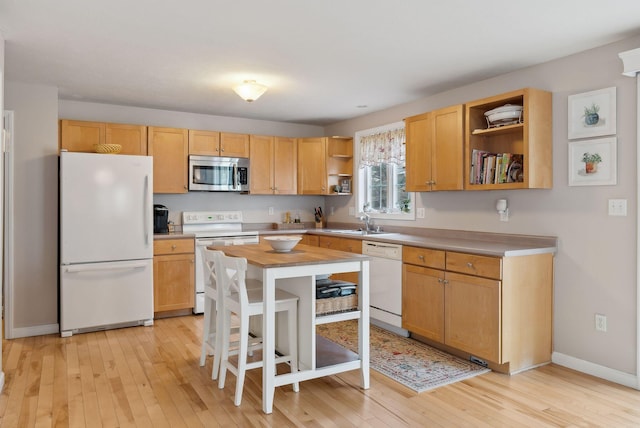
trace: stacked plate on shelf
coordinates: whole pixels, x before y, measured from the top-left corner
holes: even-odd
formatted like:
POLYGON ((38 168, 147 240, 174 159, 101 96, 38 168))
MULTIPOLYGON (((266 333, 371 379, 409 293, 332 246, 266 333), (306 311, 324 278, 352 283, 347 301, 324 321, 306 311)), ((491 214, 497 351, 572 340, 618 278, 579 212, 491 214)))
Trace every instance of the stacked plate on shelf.
POLYGON ((522 112, 522 106, 520 105, 505 104, 505 105, 495 108, 484 113, 489 128, 518 123, 522 122, 521 118, 522 112))

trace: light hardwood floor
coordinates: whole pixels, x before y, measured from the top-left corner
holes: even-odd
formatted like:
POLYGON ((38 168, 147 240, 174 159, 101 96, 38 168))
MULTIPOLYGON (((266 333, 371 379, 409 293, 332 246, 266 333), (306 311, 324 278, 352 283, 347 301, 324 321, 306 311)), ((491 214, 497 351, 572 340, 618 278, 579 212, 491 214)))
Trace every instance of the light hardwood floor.
POLYGON ((242 405, 238 408, 233 405, 235 377, 229 374, 225 389, 220 391, 210 378, 211 357, 204 368, 198 367, 202 316, 188 316, 156 320, 153 327, 135 327, 76 335, 68 339, 53 335, 3 341, 3 360, 6 383, 0 398, 0 422, 2 427, 208 427, 225 426, 393 427, 406 426, 450 427, 503 427, 640 426, 640 392, 575 372, 553 364, 512 376, 490 373, 420 394, 414 393, 372 370, 371 389, 364 391, 358 388, 359 374, 355 372, 303 382, 297 395, 289 386, 276 389, 273 415, 264 415, 261 410, 261 370, 251 370, 246 380, 242 405))

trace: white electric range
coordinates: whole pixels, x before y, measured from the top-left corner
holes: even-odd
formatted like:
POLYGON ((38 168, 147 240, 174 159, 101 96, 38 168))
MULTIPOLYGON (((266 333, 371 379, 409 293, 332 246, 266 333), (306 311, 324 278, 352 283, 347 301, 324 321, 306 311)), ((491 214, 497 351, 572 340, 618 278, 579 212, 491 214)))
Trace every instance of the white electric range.
POLYGON ((198 211, 196 212, 183 212, 182 222, 183 226, 183 233, 194 234, 196 247, 195 256, 195 299, 193 313, 199 314, 204 312, 204 289, 205 285, 204 268, 202 257, 202 249, 212 245, 222 246, 231 245, 257 244, 259 240, 258 231, 244 231, 242 226, 243 218, 241 211, 198 211))

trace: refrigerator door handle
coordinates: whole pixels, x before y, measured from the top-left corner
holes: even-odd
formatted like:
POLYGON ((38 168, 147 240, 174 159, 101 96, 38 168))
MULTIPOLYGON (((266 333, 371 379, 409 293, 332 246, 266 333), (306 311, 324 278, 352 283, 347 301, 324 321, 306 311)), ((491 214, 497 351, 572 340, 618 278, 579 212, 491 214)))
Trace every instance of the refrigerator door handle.
POLYGON ((86 266, 88 265, 79 265, 69 266, 65 267, 65 273, 81 273, 90 272, 107 271, 128 270, 143 269, 147 267, 147 263, 143 262, 132 262, 130 263, 123 263, 103 265, 98 266, 94 265, 86 266))
POLYGON ((149 219, 150 214, 149 191, 148 193, 149 187, 149 176, 145 174, 143 190, 144 194, 143 212, 144 233, 145 241, 145 245, 149 245, 149 229, 150 217, 149 219))

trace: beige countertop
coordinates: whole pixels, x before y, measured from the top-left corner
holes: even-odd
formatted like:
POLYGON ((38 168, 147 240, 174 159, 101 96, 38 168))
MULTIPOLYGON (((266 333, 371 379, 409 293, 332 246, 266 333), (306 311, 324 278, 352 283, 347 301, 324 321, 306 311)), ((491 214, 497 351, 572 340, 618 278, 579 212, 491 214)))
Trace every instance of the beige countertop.
POLYGON ((557 238, 549 236, 521 235, 438 229, 419 229, 415 228, 410 232, 389 232, 370 234, 347 233, 341 232, 339 228, 333 229, 276 230, 259 231, 260 235, 295 234, 308 233, 314 235, 323 235, 354 239, 393 243, 419 247, 484 255, 502 257, 520 256, 545 253, 555 253, 557 249, 557 238))
MULTIPOLYGON (((386 242, 447 251, 452 251, 500 257, 520 256, 545 253, 555 253, 557 249, 557 237, 548 236, 522 235, 440 229, 412 228, 400 228, 403 230, 392 230, 374 234, 358 234, 355 229, 347 229, 351 227, 359 227, 354 224, 338 224, 335 228, 319 229, 314 228, 298 229, 266 229, 254 228, 250 225, 245 225, 245 230, 258 230, 259 235, 309 234, 331 236, 352 239, 386 242)), ((167 239, 194 239, 195 235, 177 232, 164 234, 154 234, 154 240, 167 239)))
POLYGON ((186 234, 179 232, 175 233, 172 233, 154 234, 154 240, 175 239, 193 239, 195 238, 195 234, 186 234))

